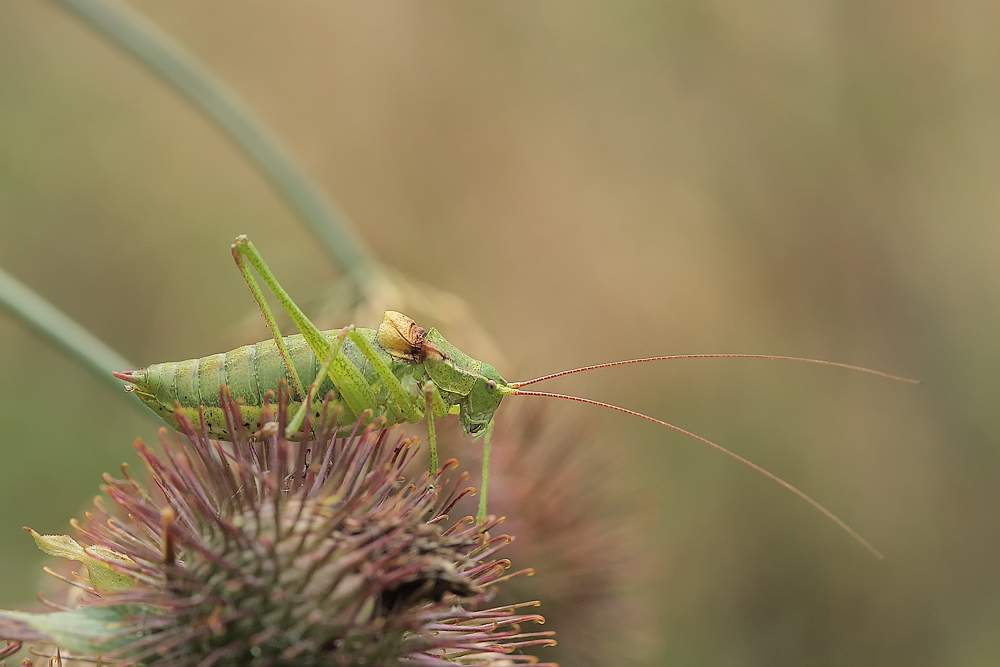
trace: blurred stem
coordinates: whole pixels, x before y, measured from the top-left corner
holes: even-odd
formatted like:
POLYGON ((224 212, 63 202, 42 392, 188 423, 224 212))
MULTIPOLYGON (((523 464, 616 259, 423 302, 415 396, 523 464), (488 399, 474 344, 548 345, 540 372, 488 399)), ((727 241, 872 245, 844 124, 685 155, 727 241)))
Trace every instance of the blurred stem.
POLYGON ((224 129, 308 224, 359 289, 363 291, 368 282, 382 273, 380 264, 337 205, 329 200, 264 125, 226 84, 216 77, 196 58, 166 33, 140 13, 118 0, 55 0, 79 15, 108 38, 162 77, 224 129))
MULTIPOLYGON (((16 317, 78 362, 96 378, 120 393, 124 393, 122 383, 111 375, 112 371, 138 368, 124 358, 53 305, 0 268, 0 304, 9 309, 16 317)), ((131 400, 133 405, 147 415, 152 414, 137 400, 131 400)))

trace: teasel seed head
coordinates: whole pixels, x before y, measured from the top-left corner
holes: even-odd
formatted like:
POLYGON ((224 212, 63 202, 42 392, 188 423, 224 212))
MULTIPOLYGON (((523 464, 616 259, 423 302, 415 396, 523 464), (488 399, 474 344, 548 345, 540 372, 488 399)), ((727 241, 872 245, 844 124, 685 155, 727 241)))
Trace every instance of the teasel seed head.
MULTIPOLYGON (((70 582, 86 591, 80 605, 47 614, 0 612, 0 638, 16 642, 45 642, 58 648, 60 658, 78 657, 159 667, 207 667, 227 665, 291 666, 524 664, 537 660, 518 651, 524 646, 555 644, 550 632, 526 632, 521 626, 545 622, 527 609, 538 602, 490 607, 498 583, 529 571, 509 572, 510 563, 496 555, 512 538, 488 534, 499 521, 478 525, 469 517, 453 522, 446 513, 473 489, 463 488, 467 473, 450 483, 444 476, 458 465, 453 459, 435 474, 407 483, 402 473, 417 453, 415 445, 376 423, 363 427, 360 421, 349 437, 336 437, 329 400, 319 419, 303 426, 313 436, 298 444, 283 439, 288 405, 285 392, 256 435, 244 430, 237 406, 224 387, 221 402, 229 420, 231 444, 208 439, 206 427, 178 418, 182 430, 174 437, 161 429, 162 456, 137 440, 136 451, 148 467, 152 490, 147 491, 123 466, 121 479, 104 475, 109 505, 99 498, 84 522, 73 522, 80 539, 31 533, 44 551, 85 563, 90 577, 70 582)), ((15 651, 14 644, 0 648, 0 658, 15 651)))

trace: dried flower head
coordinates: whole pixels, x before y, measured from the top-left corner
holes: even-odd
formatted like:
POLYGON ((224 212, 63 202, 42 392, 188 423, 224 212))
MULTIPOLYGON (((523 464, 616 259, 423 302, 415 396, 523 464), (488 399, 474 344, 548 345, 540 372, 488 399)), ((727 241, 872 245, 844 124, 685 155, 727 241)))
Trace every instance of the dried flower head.
MULTIPOLYGON (((649 552, 641 525, 643 507, 634 500, 636 489, 622 486, 619 475, 609 474, 615 464, 613 452, 620 452, 624 443, 607 443, 594 437, 596 433, 576 414, 558 405, 526 402, 509 406, 497 416, 490 481, 490 507, 510 517, 505 525, 519 536, 505 553, 518 562, 531 562, 537 573, 529 578, 518 578, 502 588, 497 599, 503 601, 540 598, 545 601, 547 623, 560 637, 559 647, 527 651, 577 667, 647 664, 656 644, 655 617, 647 593, 650 582, 657 579, 663 561, 649 552)), ((461 511, 474 511, 473 499, 463 498, 458 506, 461 511)))
MULTIPOLYGON (((478 527, 469 517, 454 523, 445 515, 470 489, 462 489, 465 473, 452 485, 442 475, 456 464, 452 460, 437 474, 407 485, 401 474, 416 452, 410 440, 393 441, 390 430, 358 427, 349 438, 337 438, 325 427, 304 426, 315 437, 302 444, 284 440, 286 402, 280 400, 275 415, 253 439, 242 427, 237 407, 223 390, 233 445, 208 439, 206 430, 182 421, 182 434, 174 439, 161 430, 164 456, 157 456, 140 441, 135 446, 149 468, 154 489, 149 493, 123 469, 124 480, 106 476, 105 491, 117 507, 109 511, 100 499, 85 523, 73 523, 86 547, 69 537, 33 534, 43 551, 86 563, 89 577, 73 582, 86 592, 79 606, 47 614, 0 612, 0 637, 15 642, 48 642, 67 655, 155 666, 270 665, 432 665, 523 664, 536 660, 517 651, 523 646, 555 643, 548 632, 522 632, 521 624, 543 621, 542 617, 520 611, 531 603, 484 609, 497 583, 521 573, 508 573, 509 562, 495 556, 511 539, 487 535, 496 522, 478 527)), ((13 647, 0 647, 0 656, 13 653, 13 647)), ((326 409, 317 424, 328 424, 326 409)))

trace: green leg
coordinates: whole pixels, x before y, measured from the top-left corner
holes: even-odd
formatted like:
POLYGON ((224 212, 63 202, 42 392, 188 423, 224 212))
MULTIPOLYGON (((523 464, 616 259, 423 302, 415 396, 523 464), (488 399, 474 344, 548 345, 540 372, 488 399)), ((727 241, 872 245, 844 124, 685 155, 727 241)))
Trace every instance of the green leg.
MULTIPOLYGON (((310 387, 306 397, 313 395, 328 372, 334 359, 340 353, 349 330, 349 327, 344 327, 338 335, 335 343, 326 358, 323 362, 317 375, 310 387)), ((285 434, 286 438, 292 438, 303 424, 306 413, 311 407, 305 399, 304 399, 295 415, 286 428, 285 434)), ((308 438, 308 433, 304 435, 308 438)))
POLYGON ((241 235, 232 246, 232 252, 234 259, 264 318, 274 338, 278 349, 301 400, 306 402, 306 395, 303 386, 285 345, 280 331, 261 290, 249 268, 243 263, 243 256, 249 254, 247 258, 261 274, 269 288, 274 292, 276 287, 284 293, 283 289, 277 284, 269 270, 245 235, 241 235), (259 265, 255 260, 259 260, 259 265))
MULTIPOLYGON (((325 359, 331 346, 330 342, 308 318, 280 285, 253 244, 244 234, 237 238, 232 246, 233 255, 249 285, 253 283, 250 288, 270 323, 274 323, 260 290, 248 269, 243 264, 240 259, 244 258, 251 264, 291 318, 318 359, 325 359)), ((278 331, 275 325, 272 331, 278 331)))
MULTIPOLYGON (((327 359, 333 346, 323 333, 309 320, 281 286, 257 250, 245 235, 240 235, 232 245, 232 254, 271 331, 290 375, 302 400, 306 400, 306 392, 293 365, 276 323, 257 282, 249 268, 243 263, 244 259, 252 266, 292 319, 317 359, 327 359)), ((331 357, 327 372, 352 411, 358 415, 369 409, 377 414, 377 406, 374 394, 361 373, 344 355, 338 352, 331 357)), ((353 327, 348 327, 349 335, 353 327)))
POLYGON ((434 407, 434 394, 437 388, 431 380, 424 384, 424 390, 426 402, 425 416, 427 421, 429 450, 429 471, 432 478, 438 473, 439 465, 436 438, 434 407))
POLYGON ((419 399, 408 394, 397 377, 393 373, 391 369, 373 348, 367 339, 352 329, 347 335, 371 363, 388 389, 394 400, 400 406, 404 417, 408 423, 418 423, 424 416, 420 408, 419 399))
MULTIPOLYGON (((265 318, 296 387, 304 402, 307 395, 294 367, 275 321, 260 289, 249 268, 242 262, 243 258, 252 266, 292 319, 317 359, 322 359, 332 380, 352 410, 358 415, 368 408, 378 414, 374 395, 363 375, 340 351, 343 339, 339 339, 334 354, 329 355, 334 346, 306 316, 281 286, 255 247, 244 234, 235 239, 232 249, 234 258, 265 318)), ((369 360, 387 387, 408 422, 415 423, 424 417, 419 400, 410 396, 385 362, 375 351, 366 339, 349 326, 345 334, 369 360)), ((297 413, 293 421, 298 427, 305 418, 301 408, 302 418, 297 413)), ((434 392, 438 398, 434 405, 443 404, 438 393, 434 392)), ((322 374, 318 374, 314 384, 321 382, 322 374)))
POLYGON ((477 522, 480 526, 485 523, 487 515, 487 501, 488 489, 489 467, 492 432, 493 432, 493 421, 488 424, 484 437, 483 457, 481 490, 477 518, 477 522))

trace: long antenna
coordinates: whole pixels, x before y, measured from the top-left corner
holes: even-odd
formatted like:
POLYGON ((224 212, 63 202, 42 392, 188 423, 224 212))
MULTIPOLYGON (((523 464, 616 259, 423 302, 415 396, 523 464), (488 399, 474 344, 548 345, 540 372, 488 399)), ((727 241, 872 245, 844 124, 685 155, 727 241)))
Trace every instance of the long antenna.
MULTIPOLYGON (((515 388, 555 376, 547 376, 524 383, 517 383, 507 386, 512 388, 511 394, 548 397, 575 401, 606 408, 643 419, 668 428, 706 444, 740 462, 784 487, 815 508, 835 523, 880 560, 885 556, 845 522, 825 507, 805 493, 776 475, 747 459, 701 436, 669 423, 629 409, 598 401, 569 395, 545 392, 523 391, 515 388)), ((634 363, 647 360, 632 360, 634 361, 616 362, 608 365, 634 363)), ((700 356, 753 356, 751 355, 696 355, 700 356)), ((820 362, 832 365, 844 366, 831 362, 820 362)), ((676 357, 659 357, 651 360, 676 357)), ((564 372, 556 375, 567 374, 564 372)), ((880 375, 884 374, 872 371, 880 375)), ((589 367, 582 370, 596 367, 589 367)))
POLYGON ((742 358, 779 360, 803 362, 848 369, 875 375, 893 380, 915 384, 921 384, 918 380, 893 375, 883 372, 864 367, 842 363, 815 359, 773 355, 747 354, 688 354, 680 355, 659 356, 611 362, 588 366, 554 373, 526 381, 510 383, 508 386, 515 389, 558 377, 586 371, 623 365, 677 359, 712 358, 742 358))

